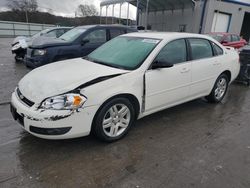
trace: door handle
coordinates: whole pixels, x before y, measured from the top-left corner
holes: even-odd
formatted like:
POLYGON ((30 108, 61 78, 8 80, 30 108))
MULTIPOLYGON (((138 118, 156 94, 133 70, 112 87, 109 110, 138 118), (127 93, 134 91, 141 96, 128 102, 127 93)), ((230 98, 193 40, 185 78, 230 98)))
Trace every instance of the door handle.
POLYGON ((190 71, 190 69, 188 68, 184 68, 179 72, 184 73, 186 73, 190 71))

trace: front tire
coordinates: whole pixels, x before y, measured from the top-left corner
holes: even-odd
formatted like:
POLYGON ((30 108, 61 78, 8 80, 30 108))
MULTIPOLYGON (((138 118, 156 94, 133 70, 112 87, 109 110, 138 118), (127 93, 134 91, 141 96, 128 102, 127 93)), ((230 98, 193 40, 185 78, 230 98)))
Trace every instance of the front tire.
POLYGON ((120 139, 126 135, 133 124, 135 120, 135 111, 133 106, 129 100, 125 98, 114 98, 103 105, 97 113, 93 122, 93 128, 92 130, 95 136, 103 141, 108 142, 112 142, 116 141, 120 139))
POLYGON ((208 100, 208 102, 214 103, 218 103, 222 101, 226 93, 228 88, 229 80, 228 76, 225 74, 221 74, 217 79, 213 88, 211 92, 208 96, 204 97, 208 100))

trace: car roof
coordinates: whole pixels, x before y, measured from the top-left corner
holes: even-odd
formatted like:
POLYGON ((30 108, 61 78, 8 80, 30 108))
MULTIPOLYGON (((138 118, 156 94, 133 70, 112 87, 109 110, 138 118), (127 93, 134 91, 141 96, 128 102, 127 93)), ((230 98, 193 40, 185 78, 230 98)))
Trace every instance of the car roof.
POLYGON ((164 39, 181 38, 203 38, 211 40, 211 37, 205 35, 199 34, 190 33, 176 32, 138 32, 134 33, 131 33, 123 35, 124 36, 137 37, 150 38, 155 39, 159 39, 163 40, 164 39))
POLYGON ((72 29, 74 27, 62 27, 58 26, 60 27, 54 27, 48 28, 49 30, 62 29, 72 29))
POLYGON ((135 29, 127 26, 117 24, 113 24, 111 25, 87 25, 75 27, 77 28, 88 29, 97 27, 102 28, 117 28, 132 29, 132 30, 135 29))

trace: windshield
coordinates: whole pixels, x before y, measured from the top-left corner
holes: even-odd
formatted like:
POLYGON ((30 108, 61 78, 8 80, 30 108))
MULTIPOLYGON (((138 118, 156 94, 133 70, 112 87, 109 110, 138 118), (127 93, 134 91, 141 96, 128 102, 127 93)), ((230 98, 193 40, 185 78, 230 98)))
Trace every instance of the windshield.
POLYGON ((65 33, 61 36, 59 38, 63 40, 71 42, 78 38, 80 35, 86 31, 86 29, 80 28, 76 28, 72 29, 65 33))
POLYGON ((41 36, 49 31, 51 29, 47 29, 43 30, 33 35, 32 38, 35 38, 41 36))
POLYGON ((123 69, 132 70, 136 69, 136 68, 142 64, 145 59, 151 52, 156 46, 159 42, 161 40, 155 39, 142 38, 132 37, 118 37, 106 43, 97 49, 87 56, 87 58, 91 61, 109 66, 123 69))
POLYGON ((209 36, 213 38, 219 42, 221 42, 223 38, 223 34, 209 34, 209 36))

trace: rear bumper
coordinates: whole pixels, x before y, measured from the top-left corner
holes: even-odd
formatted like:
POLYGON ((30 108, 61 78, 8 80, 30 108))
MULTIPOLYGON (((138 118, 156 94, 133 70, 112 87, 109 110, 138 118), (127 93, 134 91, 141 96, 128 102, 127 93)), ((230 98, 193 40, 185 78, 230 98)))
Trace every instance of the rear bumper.
POLYGON ((20 123, 22 128, 33 135, 41 138, 50 139, 66 139, 80 137, 88 135, 90 133, 91 129, 92 122, 95 114, 98 109, 98 106, 94 106, 82 108, 77 111, 63 110, 41 110, 37 109, 36 104, 34 106, 30 107, 22 103, 14 91, 11 100, 11 112, 14 119, 20 123))

